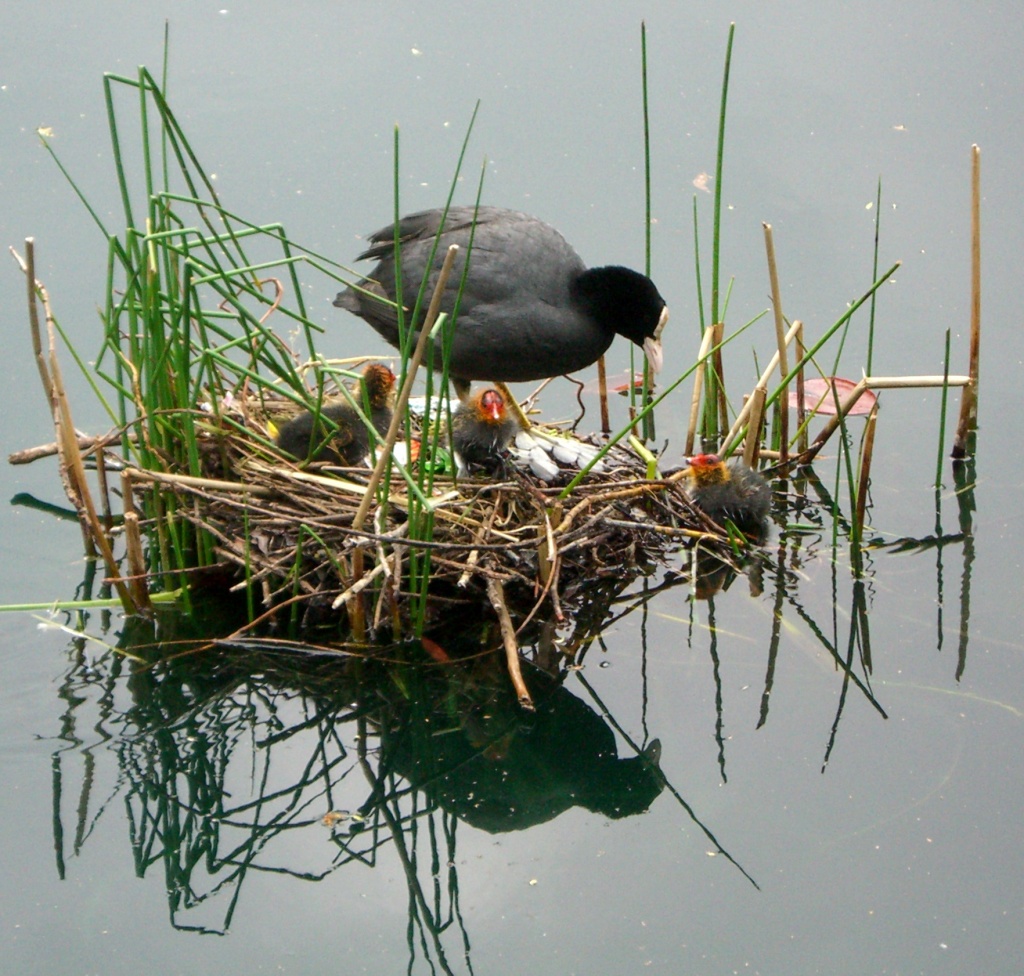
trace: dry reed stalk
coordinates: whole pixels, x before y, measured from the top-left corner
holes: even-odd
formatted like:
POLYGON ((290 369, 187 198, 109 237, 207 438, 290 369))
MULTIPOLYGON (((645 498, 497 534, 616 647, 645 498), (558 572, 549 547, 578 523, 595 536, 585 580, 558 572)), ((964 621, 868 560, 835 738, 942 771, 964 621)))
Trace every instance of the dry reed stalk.
POLYGON ((491 529, 497 514, 498 508, 497 503, 491 509, 482 525, 474 536, 474 547, 467 557, 465 570, 457 582, 458 587, 465 589, 479 560, 480 554, 479 544, 483 543, 491 529))
MULTIPOLYGON (((752 397, 742 407, 737 417, 721 445, 721 453, 728 454, 738 439, 742 428, 748 423, 750 412, 753 408, 752 397)), ((759 380, 755 389, 767 390, 767 384, 779 361, 779 355, 777 351, 769 361, 759 380)), ((801 322, 797 319, 784 336, 784 344, 788 345, 802 328, 801 322)))
POLYGON ((878 410, 877 401, 873 406, 866 423, 862 446, 860 472, 856 502, 856 523, 858 531, 862 538, 865 519, 868 490, 878 410))
POLYGON ((503 585, 496 578, 490 577, 487 582, 487 593, 492 606, 498 618, 509 673, 520 707, 532 711, 536 709, 522 675, 517 639, 505 599, 503 585))
POLYGON ((953 386, 967 386, 970 382, 970 377, 959 375, 946 377, 937 375, 921 375, 919 376, 887 377, 865 377, 855 385, 847 396, 837 404, 836 412, 825 425, 808 449, 797 456, 798 463, 805 465, 811 462, 839 426, 865 390, 886 389, 930 388, 946 385, 953 386))
POLYGON ((749 420, 745 439, 743 457, 745 463, 750 467, 757 467, 758 458, 767 392, 764 386, 758 385, 754 390, 744 408, 748 411, 749 420))
MULTIPOLYGON (((8 455, 7 462, 12 465, 28 464, 40 459, 54 456, 58 454, 58 445, 55 441, 16 451, 8 455)), ((86 453, 100 446, 105 447, 120 440, 120 431, 114 431, 101 436, 83 435, 76 432, 76 441, 80 450, 86 453)))
POLYGON ((10 250, 26 277, 28 309, 33 352, 44 391, 49 395, 53 388, 42 347, 37 301, 37 290, 43 286, 35 279, 34 238, 28 237, 25 241, 26 254, 24 261, 12 246, 10 250))
POLYGON ((43 389, 50 411, 56 434, 55 451, 59 460, 59 475, 66 495, 80 517, 80 521, 86 553, 89 558, 95 558, 96 552, 94 543, 81 516, 82 504, 69 472, 69 464, 65 457, 65 443, 61 427, 60 413, 53 381, 43 352, 38 304, 42 302, 50 336, 50 354, 54 355, 49 300, 45 286, 35 278, 34 238, 26 238, 26 258, 22 258, 12 246, 10 251, 26 277, 29 318, 33 349, 43 389))
POLYGON ((121 474, 122 498, 126 553, 130 575, 130 585, 135 605, 150 613, 152 609, 147 583, 147 567, 142 544, 139 516, 134 504, 133 486, 130 472, 124 469, 121 474))
POLYGON ((801 453, 807 449, 807 433, 805 424, 806 410, 804 403, 805 387, 805 370, 804 357, 806 352, 803 339, 803 324, 799 320, 794 323, 796 327, 796 354, 799 365, 795 384, 797 404, 797 428, 799 432, 797 448, 801 453))
MULTIPOLYGON (((692 395, 687 436, 684 448, 684 453, 687 457, 693 454, 697 428, 699 423, 699 415, 701 398, 707 365, 706 362, 704 366, 695 370, 693 395, 692 395)), ((705 328, 697 358, 698 363, 703 362, 706 358, 714 340, 715 331, 713 325, 705 328)))
MULTIPOLYGON (((772 228, 766 221, 763 225, 764 232, 776 336, 780 377, 780 382, 785 385, 789 375, 785 321, 783 314, 772 228)), ((781 446, 782 460, 785 461, 788 448, 788 409, 780 408, 778 412, 779 425, 779 442, 781 446)))
POLYGON ((129 466, 124 469, 126 473, 130 473, 133 482, 149 481, 191 489, 201 492, 225 492, 235 494, 251 494, 258 497, 272 497, 275 493, 273 489, 245 483, 228 481, 142 469, 129 466))
POLYGON ((56 335, 51 314, 44 300, 47 316, 47 326, 49 342, 49 370, 53 385, 53 396, 56 403, 57 438, 62 447, 62 454, 68 466, 68 478, 80 503, 78 510, 84 533, 92 538, 102 557, 109 579, 116 590, 122 605, 128 613, 139 613, 141 608, 137 606, 128 588, 121 578, 109 539, 98 517, 86 476, 83 458, 78 447, 68 401, 56 352, 56 335))
POLYGON ((601 432, 606 435, 611 433, 608 399, 606 364, 604 354, 597 361, 599 393, 601 432))
MULTIPOLYGON (((459 250, 458 245, 451 245, 448 249, 412 356, 409 361, 405 380, 396 402, 388 430, 381 448, 381 452, 367 486, 363 500, 354 518, 353 528, 362 528, 387 464, 393 463, 392 451, 403 422, 405 412, 419 366, 424 356, 428 339, 440 311, 440 304, 456 256, 459 250)), ((361 570, 362 556, 357 549, 356 556, 361 570)))
POLYGON ((724 321, 714 324, 714 351, 711 358, 715 377, 716 405, 715 403, 717 415, 715 437, 716 441, 720 436, 722 431, 728 429, 728 408, 724 376, 724 364, 722 350, 722 345, 724 337, 724 321))
POLYGON ((981 312, 980 175, 980 148, 976 144, 972 147, 971 194, 971 331, 969 361, 970 382, 966 385, 961 398, 961 405, 957 429, 951 454, 954 459, 963 459, 968 453, 970 436, 977 426, 978 377, 979 373, 981 312))
POLYGON ((95 460, 97 482, 102 503, 103 523, 106 531, 109 532, 113 526, 113 520, 110 502, 106 462, 106 454, 102 445, 96 444, 91 452, 95 460))

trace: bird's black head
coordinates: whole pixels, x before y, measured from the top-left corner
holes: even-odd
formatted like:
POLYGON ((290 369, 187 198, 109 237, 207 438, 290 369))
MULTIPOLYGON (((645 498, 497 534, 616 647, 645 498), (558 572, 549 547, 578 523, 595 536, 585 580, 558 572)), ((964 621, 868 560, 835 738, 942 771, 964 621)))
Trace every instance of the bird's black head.
POLYGON ((607 266, 586 270, 576 281, 576 294, 584 310, 605 328, 626 338, 644 349, 656 372, 661 366, 661 335, 668 317, 667 304, 650 278, 633 270, 619 266, 607 266))

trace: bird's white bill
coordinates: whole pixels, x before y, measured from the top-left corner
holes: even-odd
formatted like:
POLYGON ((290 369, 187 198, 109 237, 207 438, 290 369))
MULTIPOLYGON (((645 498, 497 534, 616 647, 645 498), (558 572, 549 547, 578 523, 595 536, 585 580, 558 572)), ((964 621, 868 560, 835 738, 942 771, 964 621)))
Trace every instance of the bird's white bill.
POLYGON ((661 370, 663 362, 663 354, 661 342, 661 337, 667 323, 669 315, 668 307, 664 306, 652 337, 646 338, 643 345, 647 359, 653 372, 657 373, 661 370))
POLYGON ((643 346, 646 357, 652 370, 655 374, 661 370, 663 362, 663 353, 660 339, 653 337, 647 337, 644 341, 643 346))

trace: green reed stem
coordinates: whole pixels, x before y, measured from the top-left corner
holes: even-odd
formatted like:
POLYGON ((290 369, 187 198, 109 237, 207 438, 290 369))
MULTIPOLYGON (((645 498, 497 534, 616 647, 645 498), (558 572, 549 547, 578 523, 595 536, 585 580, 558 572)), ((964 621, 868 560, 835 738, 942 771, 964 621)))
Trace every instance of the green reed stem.
MULTIPOLYGON (((882 181, 880 176, 878 180, 875 208, 875 226, 872 273, 873 278, 877 279, 879 252, 882 188, 882 181)), ((873 293, 869 309, 869 320, 866 365, 866 374, 870 376, 872 371, 876 302, 876 298, 873 293)))
POLYGON ((722 186, 722 179, 724 159, 724 146, 727 103, 732 49, 736 26, 734 21, 729 29, 721 92, 715 180, 713 232, 712 267, 711 323, 721 322, 718 314, 719 300, 722 186))

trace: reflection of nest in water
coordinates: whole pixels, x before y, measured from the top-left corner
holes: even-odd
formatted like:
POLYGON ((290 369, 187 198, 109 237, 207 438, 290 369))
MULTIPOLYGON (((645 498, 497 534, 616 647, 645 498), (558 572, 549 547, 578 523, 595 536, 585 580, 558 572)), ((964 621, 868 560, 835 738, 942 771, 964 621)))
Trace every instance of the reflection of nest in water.
POLYGON ((563 598, 570 598, 585 582, 611 577, 624 581, 648 571, 687 537, 707 537, 712 524, 688 502, 680 471, 658 480, 648 480, 646 461, 617 445, 610 450, 599 473, 591 472, 562 500, 559 494, 577 470, 561 469, 556 485, 541 481, 523 465, 508 462, 494 479, 435 476, 427 510, 410 492, 397 466, 391 471, 386 494, 380 487, 362 528, 354 525, 371 473, 368 468, 297 468, 242 434, 213 432, 202 443, 202 466, 210 478, 184 478, 132 471, 135 487, 150 480, 189 497, 179 513, 214 537, 217 556, 260 588, 267 608, 295 598, 323 611, 351 604, 358 593, 373 597, 372 626, 402 619, 419 581, 428 572, 432 614, 452 601, 478 603, 498 585, 516 607, 537 608, 547 599, 558 618, 563 598))

